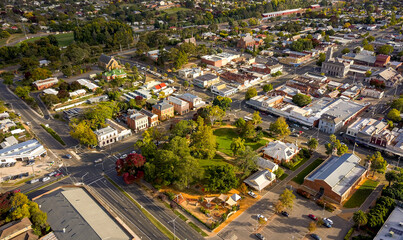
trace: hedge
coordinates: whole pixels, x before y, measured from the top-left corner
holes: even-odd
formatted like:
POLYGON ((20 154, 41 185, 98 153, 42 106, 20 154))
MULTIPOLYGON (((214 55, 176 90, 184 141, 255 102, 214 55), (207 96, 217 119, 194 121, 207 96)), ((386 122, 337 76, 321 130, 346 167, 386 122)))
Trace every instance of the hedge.
POLYGON ((345 236, 344 239, 345 240, 349 240, 351 236, 354 232, 354 227, 352 227, 345 236))
POLYGON ((41 124, 42 128, 43 128, 54 138, 61 144, 63 145, 67 145, 65 143, 59 135, 51 128, 44 126, 46 125, 41 124))

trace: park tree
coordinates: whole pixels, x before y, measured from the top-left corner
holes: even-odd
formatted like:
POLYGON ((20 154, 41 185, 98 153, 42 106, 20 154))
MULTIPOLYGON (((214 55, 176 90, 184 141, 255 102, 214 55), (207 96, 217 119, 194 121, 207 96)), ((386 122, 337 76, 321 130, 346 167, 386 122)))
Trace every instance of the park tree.
POLYGON ((236 176, 234 166, 227 164, 223 165, 213 165, 208 167, 205 171, 205 181, 209 191, 217 192, 221 192, 223 193, 227 192, 233 188, 236 188, 238 184, 238 179, 236 176))
POLYGON ((283 137, 287 136, 291 133, 288 125, 284 117, 279 117, 276 121, 270 124, 269 130, 273 133, 279 136, 279 137, 283 137))
POLYGON ((96 146, 97 144, 97 138, 95 134, 91 128, 90 125, 87 120, 84 120, 79 122, 73 121, 70 124, 70 135, 74 138, 78 140, 81 144, 88 146, 96 146))
POLYGON ((317 62, 315 63, 319 66, 322 66, 322 64, 326 59, 326 54, 324 53, 319 53, 319 58, 317 62))
POLYGON ((197 158, 207 159, 211 159, 214 157, 216 150, 216 138, 211 127, 212 126, 207 126, 204 122, 203 118, 199 117, 197 120, 197 127, 195 133, 194 131, 191 137, 192 141, 191 140, 192 155, 197 158))
POLYGON ((256 133, 255 126, 254 126, 252 121, 247 121, 243 130, 241 133, 241 135, 245 138, 251 138, 255 137, 256 133))
POLYGON ((272 91, 273 89, 273 88, 272 84, 265 84, 263 87, 263 91, 266 92, 272 91))
POLYGON ((295 95, 294 95, 292 99, 293 103, 295 103, 297 106, 302 107, 303 107, 309 104, 312 100, 310 96, 303 94, 299 93, 295 95))
POLYGON ((395 181, 398 181, 400 177, 398 173, 395 171, 389 171, 385 173, 385 179, 389 182, 388 187, 390 187, 391 183, 395 181))
POLYGON ((368 220, 367 217, 367 215, 361 210, 359 210, 353 214, 353 220, 357 226, 358 230, 360 227, 361 226, 366 225, 368 220))
POLYGON ((274 173, 276 176, 276 178, 280 178, 284 173, 284 170, 282 168, 278 168, 278 169, 274 171, 274 173))
POLYGON ((315 138, 311 138, 307 143, 308 148, 312 151, 316 149, 318 145, 318 140, 315 138))
POLYGON ((221 121, 224 116, 225 116, 225 111, 218 106, 207 106, 206 108, 208 112, 208 116, 210 117, 211 123, 213 125, 214 125, 216 121, 221 121))
POLYGON ((170 132, 173 137, 177 136, 182 137, 186 137, 190 135, 196 127, 196 122, 195 122, 192 120, 182 120, 177 123, 176 123, 170 132))
POLYGON ((280 213, 281 212, 285 209, 284 205, 279 199, 279 202, 278 200, 274 206, 275 210, 276 213, 280 213))
POLYGON ((246 122, 243 118, 239 118, 235 121, 235 125, 239 133, 242 133, 244 130, 246 123, 246 122))
POLYGON ((385 159, 384 159, 379 151, 376 151, 372 156, 368 155, 366 161, 370 164, 370 168, 373 172, 373 176, 375 173, 375 172, 382 173, 384 173, 386 169, 387 165, 387 163, 385 159))
POLYGON ((333 133, 331 136, 330 134, 330 143, 325 144, 326 152, 326 154, 330 155, 335 150, 337 151, 337 155, 341 156, 342 155, 348 152, 348 148, 347 145, 341 143, 333 133))
POLYGON ((280 194, 279 200, 283 205, 286 209, 288 209, 292 210, 294 202, 294 201, 296 197, 293 193, 292 190, 286 189, 285 189, 281 195, 280 194))
POLYGON ((52 76, 52 72, 47 69, 43 68, 35 68, 31 73, 31 77, 33 81, 40 80, 42 80, 48 78, 52 76))
POLYGON ((250 89, 249 87, 245 94, 245 100, 248 100, 256 96, 257 96, 257 92, 256 88, 252 87, 250 89))
POLYGON ((392 121, 397 123, 401 121, 400 111, 396 109, 392 109, 388 112, 387 117, 387 118, 391 120, 392 121))
POLYGON ((260 117, 260 113, 259 111, 255 111, 253 114, 252 118, 252 122, 254 126, 256 126, 262 123, 262 118, 260 117))
POLYGON ((244 151, 245 149, 245 144, 244 146, 245 140, 239 137, 237 138, 233 138, 231 143, 230 148, 233 153, 234 156, 237 156, 239 153, 244 151))
POLYGON ((217 95, 213 101, 213 106, 218 106, 225 111, 227 110, 231 107, 232 99, 227 97, 218 96, 217 95))
POLYGON ((56 95, 52 94, 45 94, 42 98, 43 103, 48 107, 46 108, 49 108, 55 104, 59 103, 60 101, 60 100, 56 95))
POLYGON ((235 161, 240 170, 243 171, 243 175, 246 176, 247 176, 253 171, 257 170, 257 161, 258 157, 257 153, 250 147, 248 146, 242 151, 238 151, 238 155, 235 161))

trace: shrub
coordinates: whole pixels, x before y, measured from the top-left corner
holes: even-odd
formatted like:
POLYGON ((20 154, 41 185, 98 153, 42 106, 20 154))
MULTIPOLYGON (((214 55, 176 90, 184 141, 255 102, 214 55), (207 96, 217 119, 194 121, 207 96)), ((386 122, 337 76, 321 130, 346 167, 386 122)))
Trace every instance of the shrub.
POLYGON ((309 199, 310 199, 311 195, 311 194, 301 189, 297 189, 297 193, 303 197, 309 199))
POLYGON ((175 197, 175 194, 173 192, 169 191, 167 192, 166 193, 166 194, 171 201, 173 201, 175 197))
POLYGON ((319 199, 316 201, 317 205, 319 205, 321 207, 325 207, 326 210, 330 212, 331 212, 335 211, 336 207, 330 203, 325 201, 321 199, 319 199))
POLYGON ((346 235, 345 234, 344 240, 349 240, 351 236, 354 232, 354 228, 351 228, 346 235))

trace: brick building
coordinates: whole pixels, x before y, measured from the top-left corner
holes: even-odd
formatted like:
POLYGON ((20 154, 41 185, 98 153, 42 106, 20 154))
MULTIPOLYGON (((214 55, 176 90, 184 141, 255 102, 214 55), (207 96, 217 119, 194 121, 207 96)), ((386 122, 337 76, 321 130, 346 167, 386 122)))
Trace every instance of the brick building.
POLYGON ((170 96, 169 96, 167 100, 168 100, 169 104, 173 105, 174 107, 174 111, 178 113, 176 114, 183 115, 189 112, 189 104, 188 102, 176 97, 170 96))
POLYGON ((323 196, 341 205, 354 191, 354 188, 363 180, 365 179, 367 173, 367 169, 359 164, 361 160, 358 156, 348 153, 339 157, 335 156, 332 156, 318 167, 304 179, 303 186, 314 192, 318 192, 319 196, 323 196))
POLYGON ((166 120, 170 118, 174 117, 174 106, 164 102, 163 102, 155 104, 152 108, 152 113, 158 115, 159 120, 162 121, 166 120))
POLYGON ((149 111, 145 109, 141 109, 140 112, 142 114, 147 116, 148 118, 148 126, 151 127, 158 125, 159 121, 158 120, 158 115, 155 114, 150 111, 149 111))
POLYGON ((148 127, 148 118, 147 116, 137 112, 138 113, 131 114, 131 115, 127 117, 127 123, 128 127, 135 131, 139 131, 144 129, 148 127))
POLYGON ((39 90, 42 90, 53 86, 57 84, 59 79, 51 77, 53 78, 49 78, 42 80, 38 80, 33 82, 34 87, 36 87, 38 91, 39 90))

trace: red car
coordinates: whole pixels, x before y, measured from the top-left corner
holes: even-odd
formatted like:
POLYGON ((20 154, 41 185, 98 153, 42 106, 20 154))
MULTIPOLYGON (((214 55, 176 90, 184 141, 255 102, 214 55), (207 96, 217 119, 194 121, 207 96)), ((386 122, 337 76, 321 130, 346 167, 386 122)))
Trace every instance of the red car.
POLYGON ((307 216, 313 220, 317 221, 317 217, 315 215, 311 214, 310 214, 307 216))
POLYGON ((21 192, 21 189, 16 189, 12 192, 16 193, 21 192))
POLYGON ((57 177, 63 174, 60 172, 55 175, 55 177, 57 177))

